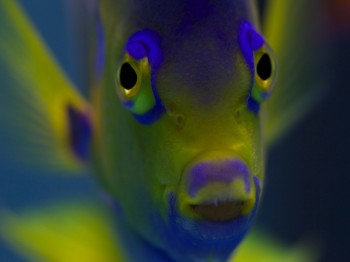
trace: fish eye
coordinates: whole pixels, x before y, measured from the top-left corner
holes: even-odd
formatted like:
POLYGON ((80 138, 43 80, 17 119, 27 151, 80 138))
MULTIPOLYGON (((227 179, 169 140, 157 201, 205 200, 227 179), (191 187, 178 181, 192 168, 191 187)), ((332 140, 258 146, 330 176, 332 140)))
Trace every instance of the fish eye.
POLYGON ((122 64, 119 74, 119 81, 122 87, 126 89, 126 90, 130 90, 136 85, 137 81, 137 73, 133 67, 127 62, 126 62, 122 64))
POLYGON ((132 34, 125 44, 123 55, 117 58, 116 63, 115 85, 116 89, 116 93, 122 106, 129 111, 140 124, 149 125, 155 122, 163 115, 166 110, 158 96, 156 80, 159 67, 163 60, 162 50, 160 46, 161 39, 156 31, 145 29, 132 34))
POLYGON ((257 75, 264 81, 268 80, 270 77, 272 73, 272 64, 270 56, 266 53, 260 57, 260 59, 257 64, 256 69, 257 75))
POLYGON ((138 61, 134 59, 127 54, 126 54, 118 69, 117 78, 117 92, 119 96, 122 101, 128 101, 132 100, 137 96, 139 92, 142 79, 142 66, 143 60, 138 61))
POLYGON ((116 87, 117 94, 124 107, 126 107, 128 110, 137 115, 141 115, 145 113, 151 109, 155 105, 155 100, 152 88, 151 81, 151 67, 147 57, 136 59, 132 57, 126 52, 125 56, 119 63, 117 75, 116 87))
POLYGON ((272 51, 266 43, 263 47, 254 52, 255 70, 255 82, 252 91, 252 96, 256 102, 261 103, 265 101, 270 95, 273 89, 276 79, 277 74, 276 61, 272 51))

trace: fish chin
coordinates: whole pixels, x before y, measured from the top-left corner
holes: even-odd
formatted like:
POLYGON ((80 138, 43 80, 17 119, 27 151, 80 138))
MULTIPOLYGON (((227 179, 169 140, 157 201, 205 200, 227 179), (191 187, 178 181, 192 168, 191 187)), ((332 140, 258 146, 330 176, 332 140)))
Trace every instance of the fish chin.
POLYGON ((168 221, 171 228, 171 234, 174 239, 177 239, 176 244, 181 252, 195 254, 199 257, 208 255, 208 252, 219 254, 222 256, 223 261, 229 257, 232 252, 242 240, 250 228, 257 211, 260 195, 260 179, 254 178, 256 191, 254 205, 250 213, 244 215, 242 212, 246 203, 239 201, 231 200, 214 203, 205 203, 197 205, 191 205, 190 207, 195 213, 200 214, 200 217, 194 217, 182 214, 179 208, 178 198, 175 193, 169 195, 169 205, 170 209, 168 221))

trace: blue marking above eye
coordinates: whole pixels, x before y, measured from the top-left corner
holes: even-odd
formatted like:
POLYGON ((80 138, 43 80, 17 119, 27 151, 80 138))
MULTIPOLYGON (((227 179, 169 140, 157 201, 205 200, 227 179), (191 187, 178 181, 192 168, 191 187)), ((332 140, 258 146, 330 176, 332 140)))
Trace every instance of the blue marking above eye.
POLYGON ((246 21, 242 21, 240 25, 238 40, 241 51, 251 73, 252 81, 250 89, 249 96, 247 99, 247 103, 248 109, 255 113, 258 113, 260 109, 260 104, 256 101, 255 101, 251 95, 251 92, 253 87, 255 71, 254 55, 254 51, 256 51, 263 47, 265 43, 265 39, 255 29, 251 23, 246 21))
POLYGON ((255 29, 252 24, 246 21, 242 21, 244 22, 241 22, 239 34, 238 39, 241 50, 244 57, 252 74, 254 74, 255 70, 254 59, 254 51, 255 51, 261 48, 265 44, 265 40, 264 39, 255 29))
POLYGON ((155 100, 155 106, 146 113, 142 115, 137 114, 133 114, 136 119, 142 124, 149 125, 160 119, 166 110, 159 97, 156 86, 156 79, 157 73, 162 62, 163 58, 160 46, 161 40, 159 36, 155 31, 149 29, 145 29, 138 32, 131 36, 128 41, 125 48, 129 55, 136 60, 140 60, 147 57, 150 65, 151 65, 151 85, 155 100))
POLYGON ((139 60, 145 57, 148 57, 148 54, 147 49, 142 43, 138 42, 130 42, 132 43, 128 43, 127 50, 128 52, 134 59, 139 60))

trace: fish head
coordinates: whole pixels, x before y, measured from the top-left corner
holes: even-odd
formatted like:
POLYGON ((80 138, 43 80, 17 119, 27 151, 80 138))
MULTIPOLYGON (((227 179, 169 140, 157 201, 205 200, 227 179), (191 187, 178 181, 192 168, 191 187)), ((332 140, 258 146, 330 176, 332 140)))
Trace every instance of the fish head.
POLYGON ((103 47, 104 67, 97 85, 94 89, 97 111, 97 133, 96 144, 98 176, 105 189, 111 194, 120 207, 121 215, 129 225, 145 239, 174 257, 183 256, 200 258, 216 252, 226 257, 240 242, 250 227, 258 206, 264 181, 264 144, 262 130, 261 106, 271 93, 276 74, 276 64, 271 49, 258 31, 253 4, 248 1, 178 1, 162 3, 151 3, 143 1, 134 6, 125 4, 119 23, 110 17, 119 9, 113 9, 112 1, 102 1, 101 12, 103 47))

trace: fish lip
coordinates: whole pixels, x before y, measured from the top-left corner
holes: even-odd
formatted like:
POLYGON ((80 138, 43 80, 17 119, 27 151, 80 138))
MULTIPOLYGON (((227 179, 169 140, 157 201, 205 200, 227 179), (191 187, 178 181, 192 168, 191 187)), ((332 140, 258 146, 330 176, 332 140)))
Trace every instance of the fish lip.
MULTIPOLYGON (((243 216, 248 216, 253 210, 256 203, 256 187, 249 192, 249 194, 237 196, 233 195, 229 185, 222 184, 224 185, 219 185, 222 190, 222 193, 218 195, 209 197, 205 193, 204 195, 199 192, 198 196, 187 198, 185 193, 183 199, 180 194, 179 204, 180 209, 184 211, 184 215, 197 219, 201 220, 215 223, 219 223, 225 221, 232 221, 238 217, 243 216)), ((212 188, 204 188, 204 192, 206 190, 212 188)))
POLYGON ((195 197, 199 190, 203 188, 207 185, 213 183, 220 183, 229 184, 235 179, 235 175, 227 175, 222 172, 219 174, 211 175, 205 172, 194 175, 189 174, 195 169, 197 173, 201 168, 206 166, 208 163, 212 162, 218 164, 221 162, 229 162, 233 169, 237 171, 237 176, 241 178, 245 182, 246 186, 246 191, 250 191, 250 187, 252 182, 252 176, 246 161, 242 158, 235 152, 231 150, 227 150, 222 150, 204 151, 198 154, 187 163, 182 170, 181 179, 179 182, 179 187, 178 189, 179 193, 187 191, 191 197, 195 197), (186 188, 182 188, 185 186, 186 188))
MULTIPOLYGON (((168 200, 169 210, 168 217, 169 225, 173 234, 180 238, 188 234, 189 238, 196 242, 199 241, 204 244, 208 243, 207 241, 211 242, 213 240, 225 242, 230 239, 233 241, 240 241, 250 228, 258 210, 258 205, 260 201, 261 193, 261 180, 257 177, 253 177, 256 192, 254 201, 254 205, 250 213, 238 215, 228 220, 208 220, 198 217, 189 216, 188 214, 184 214, 180 209, 179 194, 173 192, 168 195, 168 200)), ((192 204, 188 203, 186 204, 190 205, 192 204)))
POLYGON ((255 189, 253 185, 253 177, 245 161, 233 150, 220 150, 204 151, 197 155, 187 164, 183 170, 177 196, 179 209, 183 216, 193 219, 215 223, 232 221, 241 216, 247 216, 253 210, 255 202, 255 189), (206 172, 207 165, 214 170, 218 169, 218 173, 206 172), (223 167, 218 167, 222 164, 223 162, 223 167))
POLYGON ((222 176, 218 179, 207 179, 208 183, 194 183, 197 185, 191 189, 191 182, 188 171, 198 163, 212 160, 220 162, 227 160, 232 160, 243 163, 248 168, 246 159, 242 157, 236 151, 228 149, 219 149, 217 150, 203 151, 193 157, 184 165, 179 182, 175 191, 168 191, 166 196, 168 203, 168 225, 171 233, 178 239, 182 239, 201 245, 233 245, 239 243, 250 228, 257 211, 260 197, 261 187, 260 179, 249 172, 249 188, 240 185, 241 191, 232 191, 231 186, 235 187, 234 183, 245 183, 246 180, 237 177, 233 178, 222 176), (206 213, 206 208, 199 210, 199 206, 219 202, 222 209, 221 202, 230 202, 236 206, 236 211, 216 216, 210 214, 211 210, 206 213), (241 200, 245 208, 249 201, 252 205, 250 209, 243 213, 241 208, 237 208, 241 200), (242 193, 247 191, 252 192, 253 195, 242 193), (216 190, 211 190, 212 187, 223 190, 216 190))

